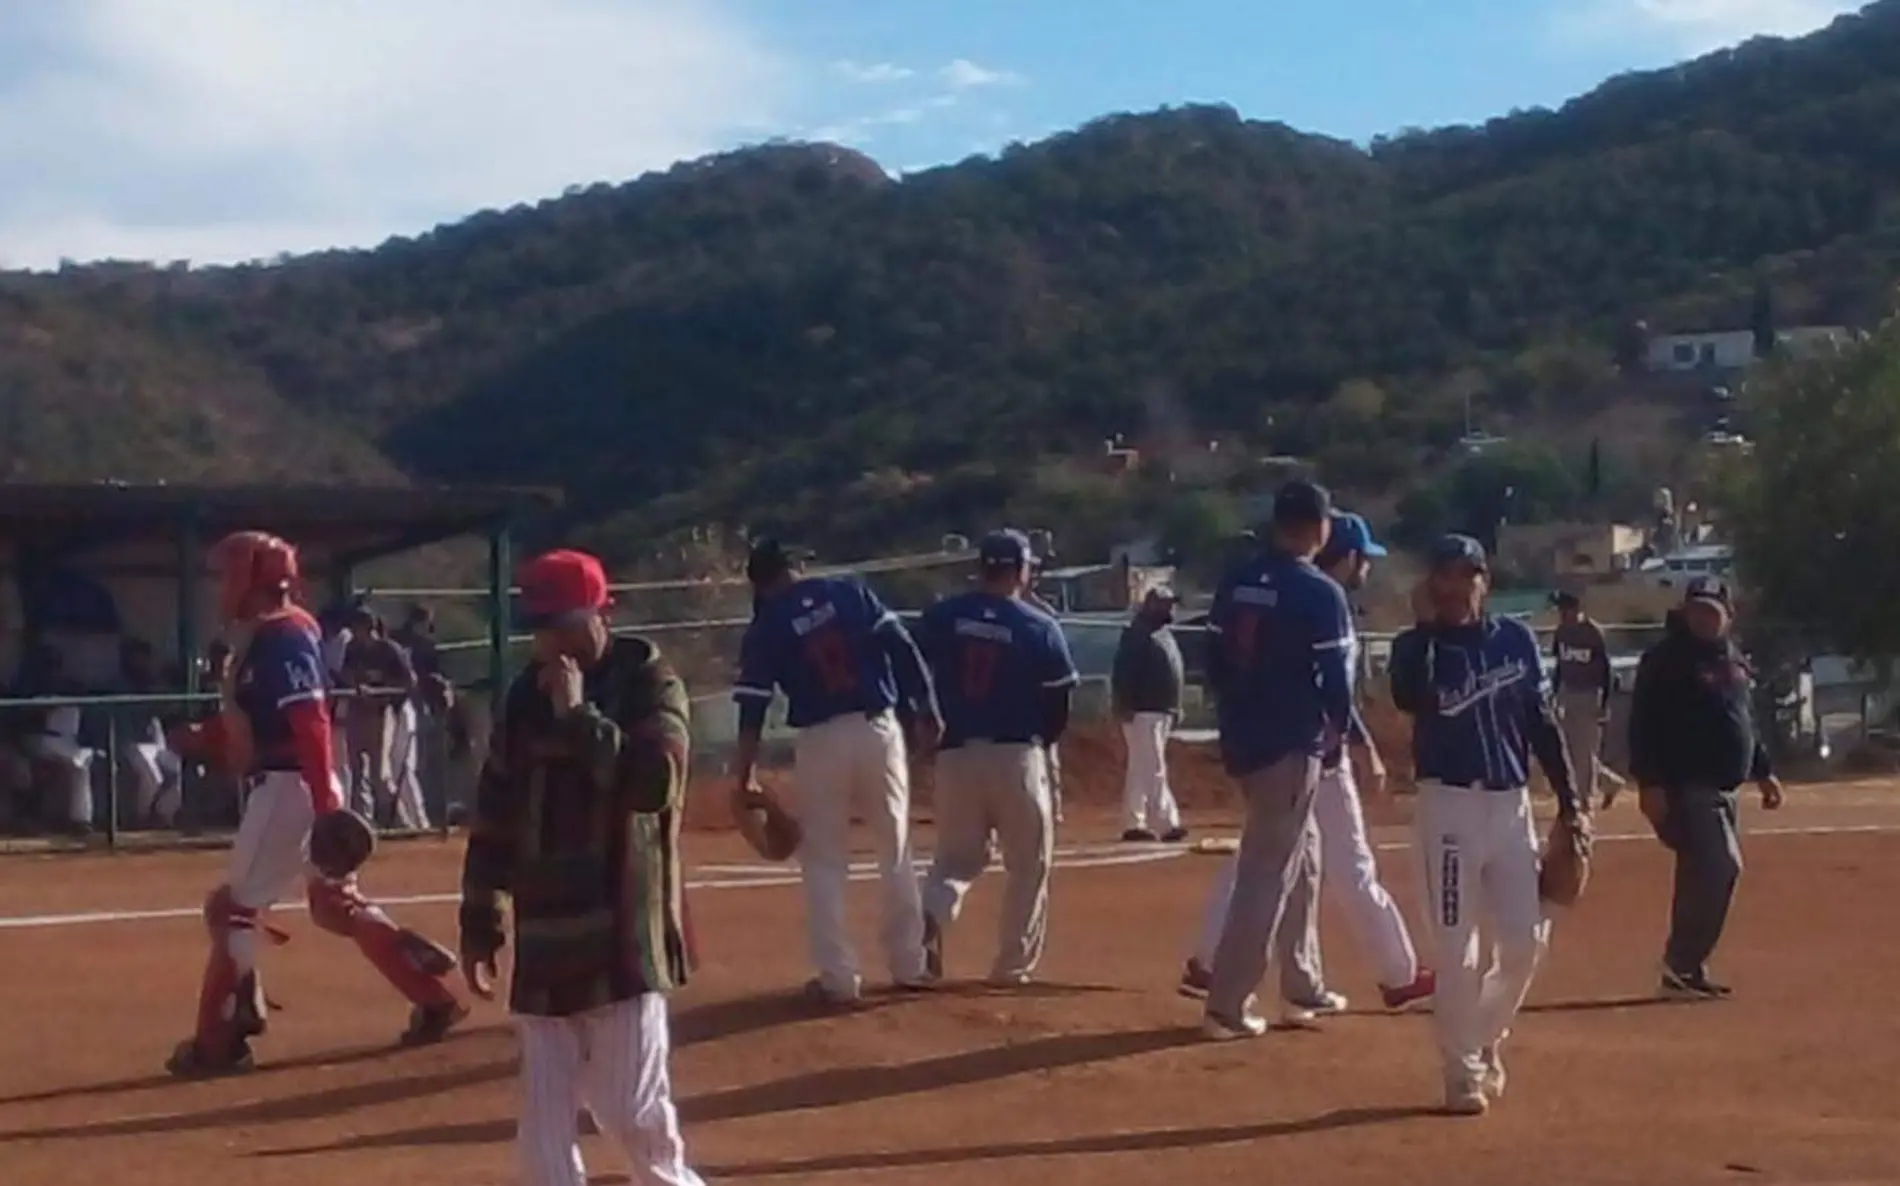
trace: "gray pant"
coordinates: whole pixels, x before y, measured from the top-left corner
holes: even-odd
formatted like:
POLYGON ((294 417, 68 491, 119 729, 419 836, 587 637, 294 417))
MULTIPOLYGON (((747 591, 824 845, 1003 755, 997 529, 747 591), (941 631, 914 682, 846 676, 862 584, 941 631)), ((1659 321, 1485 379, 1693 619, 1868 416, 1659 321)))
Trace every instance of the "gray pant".
POLYGON ((1562 691, 1557 698, 1558 714, 1568 756, 1572 766, 1575 789, 1581 802, 1588 808, 1593 808, 1597 798, 1603 728, 1601 723, 1602 705, 1600 695, 1595 692, 1562 691))
POLYGON ((1665 962, 1672 971, 1689 975, 1705 974, 1708 960, 1722 936, 1743 866, 1738 834, 1736 793, 1707 787, 1682 787, 1667 789, 1667 812, 1658 837, 1675 853, 1675 871, 1670 933, 1665 950, 1665 962))
MULTIPOLYGON (((1225 927, 1215 953, 1206 1010, 1211 1015, 1237 1020, 1261 983, 1302 874, 1301 850, 1318 834, 1312 829, 1314 797, 1320 769, 1318 758, 1295 753, 1240 780, 1248 807, 1236 860, 1236 881, 1225 927)), ((1308 895, 1309 911, 1317 895, 1308 895)))
POLYGON ((1271 952, 1278 969, 1282 999, 1296 1005, 1311 1005, 1326 991, 1318 925, 1323 866, 1320 833, 1316 817, 1309 814, 1307 826, 1302 834, 1294 858, 1295 866, 1271 952))

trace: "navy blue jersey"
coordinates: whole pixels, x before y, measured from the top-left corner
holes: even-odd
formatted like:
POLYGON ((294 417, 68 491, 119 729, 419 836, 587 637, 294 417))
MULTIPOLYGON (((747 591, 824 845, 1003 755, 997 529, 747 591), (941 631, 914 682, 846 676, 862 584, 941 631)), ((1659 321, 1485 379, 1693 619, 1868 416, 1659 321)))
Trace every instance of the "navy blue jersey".
POLYGON ((249 722, 260 770, 299 770, 287 709, 296 703, 323 700, 327 683, 320 651, 320 634, 315 619, 300 610, 260 621, 238 660, 234 677, 234 700, 249 722))
POLYGON ((1395 706, 1413 717, 1413 757, 1418 780, 1512 792, 1528 785, 1533 752, 1563 801, 1571 799, 1571 770, 1550 707, 1541 651, 1530 628, 1520 621, 1487 615, 1474 624, 1456 627, 1421 625, 1396 637, 1389 666, 1395 706))
POLYGON ((1065 636, 1054 618, 1018 600, 973 590, 938 603, 921 615, 916 638, 932 674, 944 724, 942 748, 954 748, 972 739, 1004 743, 1040 743, 1047 740, 1047 690, 1070 687, 1079 680, 1065 636))
POLYGON ((1348 733, 1353 713, 1348 651, 1353 641, 1350 612, 1342 589, 1308 561, 1277 551, 1269 551, 1232 567, 1219 584, 1209 616, 1208 675, 1216 697, 1222 757, 1230 773, 1237 777, 1260 770, 1294 753, 1320 757, 1348 733))
POLYGON ((810 577, 758 602, 741 644, 740 671, 732 693, 743 709, 762 714, 777 688, 788 699, 788 722, 794 729, 814 726, 846 714, 873 715, 896 708, 901 678, 906 696, 913 704, 929 700, 928 684, 915 686, 922 678, 921 663, 899 618, 862 581, 847 577, 810 577))

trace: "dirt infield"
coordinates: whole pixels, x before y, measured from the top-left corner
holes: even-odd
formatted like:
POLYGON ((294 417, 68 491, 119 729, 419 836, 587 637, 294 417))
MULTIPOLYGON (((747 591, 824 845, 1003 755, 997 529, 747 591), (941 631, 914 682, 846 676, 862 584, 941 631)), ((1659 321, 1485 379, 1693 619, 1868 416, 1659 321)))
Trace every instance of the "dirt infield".
MULTIPOLYGON (((730 836, 695 835, 689 850, 707 967, 676 1003, 676 1078, 692 1156, 710 1182, 1089 1184, 1262 1180, 1332 1186, 1399 1182, 1510 1186, 1528 1183, 1900 1183, 1900 1016, 1887 992, 1900 976, 1893 908, 1900 891, 1900 790, 1865 784, 1798 794, 1780 817, 1750 814, 1752 864, 1722 964, 1741 992, 1723 1005, 1658 1006, 1649 999, 1668 877, 1662 853, 1644 840, 1605 844, 1589 899, 1558 922, 1554 951, 1511 1044, 1511 1095, 1483 1121, 1440 1118, 1427 1019, 1354 1012, 1317 1033, 1212 1047, 1195 1040, 1195 1008, 1172 995, 1173 978, 1215 862, 1171 851, 1115 845, 1105 816, 1065 828, 1044 984, 1006 993, 955 984, 927 997, 883 1000, 852 1016, 814 1016, 792 998, 803 976, 801 911, 781 869, 751 870, 730 836)), ((9 1186, 92 1184, 279 1186, 477 1186, 512 1182, 512 1043, 502 1015, 487 1007, 447 1045, 419 1052, 388 1049, 403 1012, 348 950, 286 913, 294 941, 266 957, 273 993, 283 1001, 256 1075, 218 1083, 173 1085, 156 1070, 189 1015, 204 940, 191 908, 219 869, 220 853, 0 859, 0 939, 9 973, 0 977, 0 1181, 9 1186)), ((375 892, 399 899, 398 915, 440 935, 451 928, 458 846, 431 841, 389 846, 373 871, 375 892)), ((949 952, 952 977, 979 975, 990 953, 996 882, 986 879, 949 952)), ((1328 978, 1359 999, 1372 989, 1363 963, 1327 913, 1328 978)), ((1414 855, 1400 847, 1383 855, 1389 881, 1411 907, 1414 855)), ((596 1141, 589 1147, 597 1182, 622 1182, 614 1156, 596 1141)), ((1605 820, 1605 832, 1635 836, 1640 822, 1631 806, 1605 820)), ((871 952, 870 892, 854 894, 863 950, 871 952)))

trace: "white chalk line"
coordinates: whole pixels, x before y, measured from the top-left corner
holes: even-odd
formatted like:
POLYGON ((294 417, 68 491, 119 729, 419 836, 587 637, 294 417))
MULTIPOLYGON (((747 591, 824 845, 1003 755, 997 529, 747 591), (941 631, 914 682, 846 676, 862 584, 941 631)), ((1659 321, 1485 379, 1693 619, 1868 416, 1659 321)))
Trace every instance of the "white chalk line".
MULTIPOLYGON (((1121 867, 1158 863, 1196 854, 1191 848, 1171 845, 1095 844, 1057 849, 1056 867, 1062 869, 1121 867)), ((113 910, 0 917, 0 931, 39 929, 115 923, 167 921, 199 917, 201 906, 145 910, 113 910)), ((723 864, 704 866, 700 871, 719 875, 687 879, 687 889, 716 890, 797 886, 801 882, 797 873, 784 866, 723 864)), ((1744 827, 1749 837, 1823 836, 1900 832, 1900 824, 1877 824, 1744 827)), ((458 893, 438 893, 377 898, 384 905, 398 906, 455 904, 461 899, 458 893)), ((1597 843, 1655 841, 1652 832, 1597 834, 1597 843)), ((880 875, 873 862, 853 862, 847 873, 851 881, 869 881, 880 875)), ((1399 852, 1415 847, 1410 839, 1374 843, 1375 852, 1399 852)), ((274 909, 287 911, 304 910, 303 902, 292 900, 274 909)), ((928 860, 918 860, 913 865, 920 872, 928 868, 928 860)))

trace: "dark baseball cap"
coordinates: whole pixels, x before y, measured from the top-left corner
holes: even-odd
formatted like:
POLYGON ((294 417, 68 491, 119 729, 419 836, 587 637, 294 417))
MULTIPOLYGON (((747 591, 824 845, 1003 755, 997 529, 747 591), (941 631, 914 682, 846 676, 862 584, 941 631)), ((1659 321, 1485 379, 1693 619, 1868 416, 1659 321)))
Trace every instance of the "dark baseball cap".
POLYGON ((1433 569, 1454 564, 1465 565, 1478 572, 1488 572, 1488 559, 1482 544, 1470 536, 1455 533, 1442 536, 1433 544, 1429 552, 1429 562, 1433 569))
POLYGON ((590 554, 576 550, 562 549, 541 554, 523 565, 518 575, 522 622, 529 629, 542 629, 575 623, 610 606, 612 601, 602 562, 590 554))
POLYGON ((1313 525, 1325 520, 1331 515, 1333 506, 1330 494, 1324 487, 1316 483, 1304 481, 1293 481, 1285 484, 1276 492, 1272 509, 1272 520, 1277 525, 1313 525))
POLYGON ((992 531, 985 535, 979 543, 978 554, 979 563, 986 568, 1005 569, 1032 566, 1038 561, 1031 542, 1025 533, 1015 529, 1006 528, 992 531))
POLYGON ((749 553, 745 570, 748 581, 756 585, 767 583, 792 572, 811 557, 806 550, 790 546, 775 538, 765 537, 755 542, 749 553))
POLYGON ((1335 511, 1331 515, 1331 528, 1327 544, 1318 557, 1318 561, 1324 564, 1348 555, 1356 554, 1372 559, 1387 556, 1388 550, 1374 539, 1368 523, 1362 516, 1351 512, 1335 511))
POLYGON ((1560 608, 1581 607, 1581 598, 1574 592, 1563 589, 1550 593, 1549 602, 1553 607, 1560 608))
POLYGON ((1721 578, 1711 575, 1698 575, 1690 580, 1685 587, 1684 602, 1703 601, 1715 603, 1726 609, 1731 606, 1731 595, 1728 585, 1721 578))

